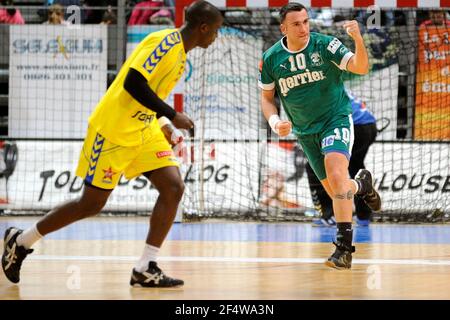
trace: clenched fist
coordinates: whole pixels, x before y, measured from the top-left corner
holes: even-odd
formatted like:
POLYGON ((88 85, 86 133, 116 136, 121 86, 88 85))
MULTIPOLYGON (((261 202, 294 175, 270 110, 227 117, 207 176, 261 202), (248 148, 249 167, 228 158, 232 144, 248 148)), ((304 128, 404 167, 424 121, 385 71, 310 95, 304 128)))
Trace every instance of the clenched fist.
POLYGON ((290 134, 292 130, 292 123, 289 121, 282 121, 284 120, 280 121, 275 125, 275 128, 277 133, 280 137, 284 137, 290 134))
POLYGON ((346 21, 343 25, 343 26, 348 34, 355 40, 359 38, 362 38, 358 22, 356 20, 352 20, 350 21, 346 21))

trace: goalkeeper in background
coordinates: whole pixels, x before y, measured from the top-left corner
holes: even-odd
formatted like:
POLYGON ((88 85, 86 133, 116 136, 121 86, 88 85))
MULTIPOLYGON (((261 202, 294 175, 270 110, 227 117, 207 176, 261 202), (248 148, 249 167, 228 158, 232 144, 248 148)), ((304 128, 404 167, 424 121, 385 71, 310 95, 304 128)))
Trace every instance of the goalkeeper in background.
POLYGON ((23 261, 33 250, 32 245, 46 235, 79 220, 96 215, 100 212, 123 173, 130 180, 142 174, 155 186, 159 194, 151 216, 150 225, 142 256, 132 270, 130 284, 146 287, 171 287, 183 285, 184 281, 166 276, 156 264, 158 252, 173 223, 179 203, 184 191, 184 184, 179 169, 179 165, 160 127, 160 125, 172 144, 178 143, 182 136, 173 127, 184 129, 193 129, 194 124, 186 115, 177 112, 163 101, 174 87, 184 72, 187 52, 197 47, 206 48, 213 43, 223 22, 223 17, 218 9, 206 1, 197 1, 186 10, 186 23, 179 29, 168 29, 149 34, 136 48, 124 64, 116 78, 89 118, 89 127, 80 156, 76 174, 84 179, 84 188, 81 197, 62 204, 51 211, 30 228, 24 231, 14 227, 7 229, 4 236, 5 241, 2 259, 2 267, 7 278, 14 283, 18 283, 20 279, 20 269, 23 261))
MULTIPOLYGON (((355 138, 350 160, 349 165, 349 171, 351 179, 355 177, 359 169, 365 168, 364 161, 370 146, 375 141, 377 134, 376 120, 374 116, 366 107, 365 103, 357 98, 350 92, 346 90, 347 95, 349 96, 352 108, 352 116, 354 123, 354 134, 355 138)), ((332 200, 328 195, 312 169, 308 162, 305 166, 308 178, 309 186, 314 205, 316 209, 320 214, 320 218, 313 221, 313 224, 317 226, 335 226, 336 222, 333 211, 332 200)), ((367 205, 363 199, 356 195, 354 199, 356 220, 359 226, 368 226, 370 222, 372 211, 367 205)))
POLYGON ((355 249, 352 245, 353 232, 352 227, 352 215, 353 199, 356 194, 362 197, 371 209, 376 211, 381 209, 381 199, 372 184, 372 174, 367 170, 361 169, 353 180, 348 177, 348 169, 353 141, 353 127, 350 101, 344 90, 342 75, 344 70, 357 74, 367 74, 369 70, 368 54, 356 20, 344 23, 344 28, 354 41, 356 50, 352 52, 336 38, 317 33, 310 33, 308 12, 302 4, 290 3, 280 9, 281 27, 284 37, 265 52, 260 67, 261 71, 259 85, 262 89, 261 108, 273 131, 282 137, 287 136, 292 130, 297 137, 315 173, 327 192, 333 200, 333 207, 337 222, 336 249, 324 264, 339 269, 351 269, 352 255, 355 249), (275 90, 280 98, 289 121, 284 121, 279 118, 274 100, 275 90))

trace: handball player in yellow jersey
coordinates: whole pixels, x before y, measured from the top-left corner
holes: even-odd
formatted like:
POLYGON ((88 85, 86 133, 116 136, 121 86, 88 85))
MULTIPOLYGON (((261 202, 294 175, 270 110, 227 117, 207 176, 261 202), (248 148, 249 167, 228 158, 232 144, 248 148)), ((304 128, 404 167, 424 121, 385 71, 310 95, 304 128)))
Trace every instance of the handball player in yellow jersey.
POLYGON ((196 47, 206 48, 215 41, 219 29, 224 21, 218 9, 206 1, 196 1, 186 10, 185 23, 180 29, 168 29, 149 34, 137 47, 125 62, 116 78, 89 118, 89 125, 77 168, 77 175, 84 179, 84 187, 81 197, 67 202, 56 207, 29 229, 23 230, 13 227, 6 230, 4 238, 4 251, 2 257, 2 267, 7 278, 14 283, 19 283, 21 263, 32 250, 32 245, 44 236, 76 221, 98 214, 104 206, 109 196, 123 174, 128 180, 142 174, 153 183, 159 194, 150 219, 150 227, 142 256, 133 269, 130 284, 146 287, 170 287, 183 285, 184 281, 169 277, 163 273, 156 263, 158 251, 171 227, 184 191, 184 183, 179 171, 177 160, 166 137, 174 144, 183 139, 179 129, 192 129, 194 124, 185 114, 177 112, 163 101, 167 97, 182 75, 185 67, 187 52, 196 47))

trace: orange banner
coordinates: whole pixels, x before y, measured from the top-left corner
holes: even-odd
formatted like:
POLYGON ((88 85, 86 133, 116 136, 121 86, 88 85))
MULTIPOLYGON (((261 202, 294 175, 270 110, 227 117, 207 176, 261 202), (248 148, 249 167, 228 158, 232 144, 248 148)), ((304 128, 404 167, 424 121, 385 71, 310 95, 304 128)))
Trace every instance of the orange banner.
POLYGON ((416 89, 416 104, 414 134, 415 139, 420 140, 450 140, 450 27, 422 26, 419 31, 419 40, 416 89))

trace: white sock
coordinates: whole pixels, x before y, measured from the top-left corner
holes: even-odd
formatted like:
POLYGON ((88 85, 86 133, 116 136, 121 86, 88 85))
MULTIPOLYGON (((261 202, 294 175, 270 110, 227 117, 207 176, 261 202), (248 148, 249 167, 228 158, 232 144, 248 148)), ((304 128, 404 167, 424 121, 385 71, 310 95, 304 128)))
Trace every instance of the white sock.
POLYGON ((146 244, 142 255, 140 259, 136 264, 134 269, 138 272, 143 272, 147 270, 148 269, 148 265, 150 261, 155 261, 156 263, 157 256, 159 252, 160 248, 146 244))
POLYGON ((30 249, 32 245, 43 237, 39 232, 35 223, 34 225, 23 232, 18 236, 16 241, 19 246, 23 246, 27 249, 30 249))

